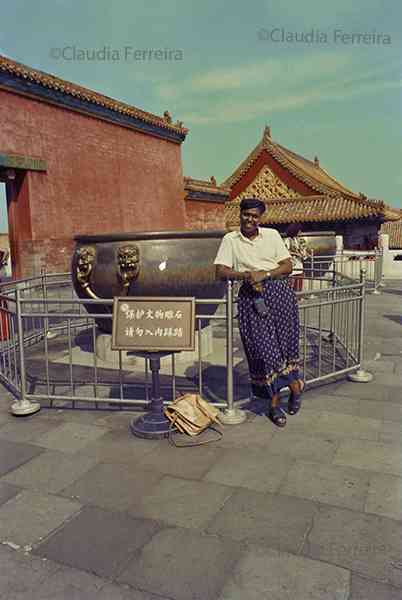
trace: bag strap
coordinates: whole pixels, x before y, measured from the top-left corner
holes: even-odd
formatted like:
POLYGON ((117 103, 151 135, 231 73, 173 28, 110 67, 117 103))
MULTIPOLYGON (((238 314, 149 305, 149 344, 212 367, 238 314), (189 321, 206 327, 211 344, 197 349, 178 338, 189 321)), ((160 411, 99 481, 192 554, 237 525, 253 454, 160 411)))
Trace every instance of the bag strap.
POLYGON ((173 437, 179 437, 184 436, 188 439, 188 435, 181 433, 175 436, 172 435, 175 424, 176 419, 172 420, 169 428, 169 432, 168 439, 171 444, 177 447, 183 447, 198 446, 207 444, 216 441, 220 440, 223 436, 223 432, 211 424, 202 432, 203 433, 210 429, 214 431, 219 434, 219 435, 207 440, 203 440, 199 441, 200 434, 196 436, 198 441, 195 441, 194 437, 186 443, 176 443, 173 437))

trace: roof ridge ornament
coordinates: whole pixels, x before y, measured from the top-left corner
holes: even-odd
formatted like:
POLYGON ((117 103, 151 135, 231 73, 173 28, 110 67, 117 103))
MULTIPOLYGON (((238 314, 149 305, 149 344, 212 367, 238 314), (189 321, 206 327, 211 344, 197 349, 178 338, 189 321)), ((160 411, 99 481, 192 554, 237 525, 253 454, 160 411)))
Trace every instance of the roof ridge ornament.
POLYGON ((267 125, 264 130, 263 138, 264 142, 267 138, 270 140, 271 140, 271 127, 267 125))

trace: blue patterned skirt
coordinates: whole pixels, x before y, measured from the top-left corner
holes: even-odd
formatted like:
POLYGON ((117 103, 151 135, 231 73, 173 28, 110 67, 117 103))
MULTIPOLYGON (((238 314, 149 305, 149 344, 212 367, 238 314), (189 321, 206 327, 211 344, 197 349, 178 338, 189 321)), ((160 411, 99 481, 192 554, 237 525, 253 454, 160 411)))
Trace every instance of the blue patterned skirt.
POLYGON ((248 363, 251 383, 255 394, 270 398, 293 381, 300 378, 299 369, 299 313, 297 299, 287 280, 265 280, 262 295, 270 313, 266 316, 259 315, 254 306, 254 300, 257 294, 249 284, 243 284, 240 289, 238 297, 238 313, 240 333, 248 363))

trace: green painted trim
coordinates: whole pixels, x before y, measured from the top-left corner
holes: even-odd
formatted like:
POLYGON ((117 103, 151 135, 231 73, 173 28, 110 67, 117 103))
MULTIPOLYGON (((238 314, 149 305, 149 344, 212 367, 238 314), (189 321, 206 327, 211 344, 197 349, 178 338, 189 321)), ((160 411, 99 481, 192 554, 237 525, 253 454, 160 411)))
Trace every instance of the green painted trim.
POLYGON ((18 169, 38 171, 47 171, 47 164, 45 160, 41 159, 18 155, 0 153, 0 167, 18 169))

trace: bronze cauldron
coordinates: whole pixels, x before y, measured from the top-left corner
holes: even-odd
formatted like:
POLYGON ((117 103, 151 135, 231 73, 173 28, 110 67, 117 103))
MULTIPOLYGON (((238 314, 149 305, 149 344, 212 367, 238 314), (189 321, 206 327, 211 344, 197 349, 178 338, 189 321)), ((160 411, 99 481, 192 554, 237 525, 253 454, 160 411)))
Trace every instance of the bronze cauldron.
MULTIPOLYGON (((112 298, 116 296, 193 296, 199 299, 223 298, 225 290, 224 284, 215 280, 215 268, 213 262, 225 231, 218 231, 187 231, 143 232, 103 235, 75 236, 76 246, 72 261, 72 276, 74 287, 78 296, 83 299, 112 298)), ((110 307, 95 305, 86 305, 87 310, 93 314, 110 313, 110 307)), ((99 319, 98 326, 104 331, 111 333, 111 320, 99 319)), ((214 314, 216 306, 212 304, 202 306, 202 314, 214 314)))
MULTIPOLYGON (((77 295, 83 299, 112 298, 116 296, 193 296, 199 299, 214 299, 224 297, 225 285, 215 279, 215 268, 213 262, 222 238, 226 232, 222 230, 210 231, 180 231, 146 232, 80 236, 75 237, 76 246, 72 260, 72 279, 77 295)), ((308 233, 303 236, 309 246, 314 249, 316 255, 334 255, 336 248, 335 236, 332 232, 308 233)), ((91 314, 111 314, 111 307, 89 303, 86 307, 91 314)), ((98 326, 104 331, 110 333, 112 324, 111 319, 98 319, 98 326)), ((210 315, 216 311, 216 304, 202 306, 202 313, 210 315)))

